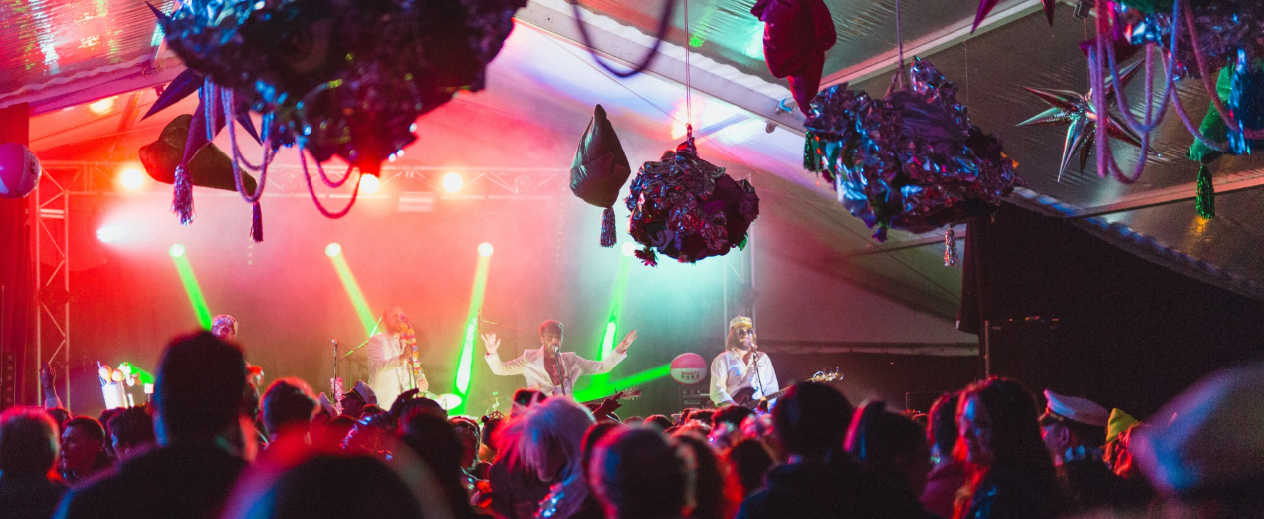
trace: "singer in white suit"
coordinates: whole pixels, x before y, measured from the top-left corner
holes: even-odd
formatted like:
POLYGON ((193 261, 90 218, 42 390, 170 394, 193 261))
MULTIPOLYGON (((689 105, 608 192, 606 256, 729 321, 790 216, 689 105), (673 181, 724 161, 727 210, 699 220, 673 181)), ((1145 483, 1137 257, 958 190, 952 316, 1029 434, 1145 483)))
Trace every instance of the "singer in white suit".
POLYGON ((581 358, 573 352, 562 352, 563 332, 562 323, 550 319, 539 326, 540 348, 525 351, 520 357, 503 363, 498 354, 500 340, 493 332, 482 335, 487 353, 485 359, 494 374, 509 376, 522 374, 526 377, 527 387, 552 395, 572 395, 574 385, 579 376, 608 373, 624 359, 637 334, 635 330, 631 331, 603 361, 592 361, 581 358))

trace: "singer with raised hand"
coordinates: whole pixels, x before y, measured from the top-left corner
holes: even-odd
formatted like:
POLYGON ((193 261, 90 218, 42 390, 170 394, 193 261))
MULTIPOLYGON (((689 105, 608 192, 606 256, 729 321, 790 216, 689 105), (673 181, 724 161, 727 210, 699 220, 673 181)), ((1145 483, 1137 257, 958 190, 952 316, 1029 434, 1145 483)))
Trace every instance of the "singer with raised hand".
POLYGON ((743 402, 735 402, 735 395, 745 388, 753 389, 751 397, 756 400, 780 390, 772 363, 767 355, 758 351, 752 319, 740 315, 731 321, 726 342, 726 350, 715 358, 711 365, 711 376, 710 399, 718 406, 743 402))
POLYGON ((401 392, 416 388, 423 392, 428 391, 428 382, 417 361, 418 350, 414 330, 400 306, 392 306, 386 310, 381 319, 383 331, 372 336, 366 345, 369 368, 369 384, 384 407, 389 407, 401 392))
POLYGON ((521 356, 508 362, 501 362, 499 355, 500 340, 493 332, 482 335, 487 353, 485 359, 494 374, 508 376, 521 374, 525 376, 528 388, 538 390, 551 395, 572 395, 574 384, 580 375, 608 373, 624 359, 637 334, 635 330, 631 331, 602 362, 581 359, 575 352, 561 352, 563 341, 563 328, 560 322, 548 319, 539 326, 540 348, 525 351, 521 356))

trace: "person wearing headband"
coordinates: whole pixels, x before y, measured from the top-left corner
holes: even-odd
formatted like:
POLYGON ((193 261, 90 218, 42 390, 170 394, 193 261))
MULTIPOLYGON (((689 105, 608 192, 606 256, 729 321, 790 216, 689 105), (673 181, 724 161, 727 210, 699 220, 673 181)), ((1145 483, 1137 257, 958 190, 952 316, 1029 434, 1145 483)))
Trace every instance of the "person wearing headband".
POLYGON ((717 406, 736 403, 734 394, 745 388, 752 388, 754 392, 751 398, 759 399, 780 390, 772 363, 766 354, 758 352, 752 320, 748 317, 738 316, 731 321, 726 343, 726 349, 714 359, 711 365, 711 375, 710 398, 717 406))
POLYGON ((402 392, 415 388, 423 392, 428 391, 428 383, 413 359, 415 340, 412 328, 401 307, 392 305, 383 315, 381 321, 381 331, 370 338, 366 346, 369 368, 368 384, 376 394, 384 408, 388 408, 402 392), (410 367, 418 368, 415 372, 410 367))

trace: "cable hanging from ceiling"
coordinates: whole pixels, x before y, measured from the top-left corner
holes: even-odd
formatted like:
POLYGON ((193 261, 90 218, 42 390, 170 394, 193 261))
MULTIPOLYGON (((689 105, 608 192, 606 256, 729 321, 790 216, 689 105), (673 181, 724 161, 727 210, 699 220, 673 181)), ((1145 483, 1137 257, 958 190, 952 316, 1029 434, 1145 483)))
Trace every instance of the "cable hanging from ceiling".
MULTIPOLYGON (((617 70, 612 65, 599 55, 593 44, 587 25, 584 20, 578 0, 568 0, 571 5, 574 18, 584 46, 596 63, 611 74, 621 78, 626 78, 643 72, 650 66, 657 55, 660 45, 666 38, 671 26, 671 19, 677 4, 678 0, 665 0, 653 43, 644 57, 629 70, 617 70)), ((689 44, 687 39, 685 46, 687 58, 689 44)))

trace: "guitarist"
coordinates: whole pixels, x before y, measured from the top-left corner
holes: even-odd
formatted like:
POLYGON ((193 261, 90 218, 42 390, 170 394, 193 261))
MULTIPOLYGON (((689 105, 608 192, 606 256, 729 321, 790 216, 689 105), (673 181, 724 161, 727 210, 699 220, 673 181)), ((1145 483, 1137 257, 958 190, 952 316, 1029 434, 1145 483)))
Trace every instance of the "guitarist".
POLYGON ((609 372, 626 357, 627 351, 637 336, 637 331, 631 331, 602 362, 583 359, 572 352, 561 352, 563 337, 563 325, 553 319, 542 323, 539 328, 540 349, 527 350, 520 357, 503 363, 499 356, 500 339, 492 332, 482 336, 487 352, 485 359, 494 374, 499 375, 525 375, 527 387, 551 395, 571 395, 575 381, 582 375, 589 375, 609 372))
POLYGON ((750 398, 757 400, 778 391, 779 387, 773 365, 767 355, 757 351, 752 321, 749 317, 739 316, 731 321, 726 343, 726 351, 717 356, 711 364, 711 377, 710 398, 718 406, 745 403, 738 401, 739 394, 750 393, 750 398))

